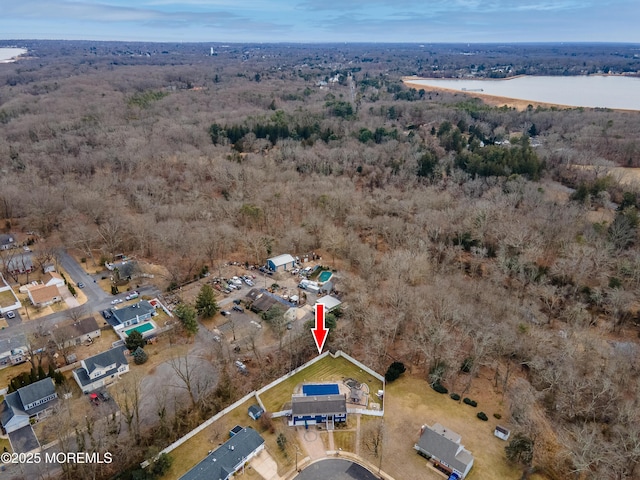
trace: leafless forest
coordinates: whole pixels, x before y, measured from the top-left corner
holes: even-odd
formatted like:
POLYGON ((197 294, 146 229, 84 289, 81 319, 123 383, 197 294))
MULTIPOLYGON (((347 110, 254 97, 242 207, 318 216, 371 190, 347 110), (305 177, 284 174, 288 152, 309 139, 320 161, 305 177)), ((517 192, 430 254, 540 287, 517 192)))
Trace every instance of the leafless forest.
MULTIPOLYGON (((216 46, 209 56, 209 45, 140 45, 39 42, 32 45, 31 58, 0 66, 0 215, 2 231, 36 231, 48 245, 133 254, 166 266, 174 285, 193 278, 205 264, 213 267, 232 258, 260 264, 271 254, 319 251, 325 264, 340 268, 346 309, 326 345, 351 352, 381 372, 398 359, 419 375, 464 393, 480 375, 491 378, 496 393, 503 396, 516 429, 536 440, 533 464, 552 478, 611 479, 640 478, 640 362, 637 295, 640 285, 639 199, 634 184, 621 184, 610 171, 613 166, 635 167, 640 165, 640 114, 599 110, 530 108, 524 111, 491 107, 464 96, 432 91, 409 91, 400 77, 421 72, 415 65, 439 55, 455 62, 454 53, 426 52, 405 46, 216 46), (511 145, 491 145, 509 139, 511 145)), ((314 353, 311 336, 299 341, 300 362, 314 353)), ((268 375, 279 375, 292 365, 282 361, 268 375)))

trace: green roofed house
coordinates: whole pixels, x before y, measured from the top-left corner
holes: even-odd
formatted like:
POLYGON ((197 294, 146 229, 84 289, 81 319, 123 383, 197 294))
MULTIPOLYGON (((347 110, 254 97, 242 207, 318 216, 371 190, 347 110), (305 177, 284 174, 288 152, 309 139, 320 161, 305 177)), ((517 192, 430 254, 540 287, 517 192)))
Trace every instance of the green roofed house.
POLYGON ((245 464, 260 453, 265 448, 264 440, 256 431, 249 427, 246 427, 241 429, 223 444, 216 449, 210 452, 208 456, 181 477, 180 480, 227 480, 232 477, 235 473, 242 469, 245 464))

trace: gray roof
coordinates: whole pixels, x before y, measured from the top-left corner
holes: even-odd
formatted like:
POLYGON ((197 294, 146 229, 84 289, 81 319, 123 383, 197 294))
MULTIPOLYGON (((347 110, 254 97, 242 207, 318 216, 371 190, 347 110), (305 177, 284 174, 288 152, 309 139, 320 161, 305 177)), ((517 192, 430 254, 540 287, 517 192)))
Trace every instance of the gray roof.
POLYGON ((0 339, 0 356, 5 353, 9 354, 11 350, 19 348, 24 348, 27 344, 27 340, 25 334, 18 334, 12 338, 4 339, 0 339))
POLYGON ((138 316, 142 316, 146 314, 153 314, 155 310, 153 306, 146 300, 143 300, 132 305, 128 306, 118 309, 112 309, 112 313, 116 320, 123 324, 126 322, 133 320, 138 316))
POLYGON ((459 442, 460 437, 457 433, 447 430, 442 425, 436 424, 432 428, 426 427, 417 444, 420 449, 429 454, 448 464, 460 472, 465 472, 469 464, 473 463, 473 457, 469 451, 465 450, 459 442))
POLYGON ((32 255, 28 253, 11 256, 6 262, 6 269, 10 271, 20 271, 33 269, 34 264, 33 263, 32 255))
POLYGON ((19 404, 19 399, 16 392, 6 395, 4 400, 0 406, 0 422, 3 427, 6 426, 17 413, 22 413, 26 415, 19 404))
POLYGON ((56 337, 62 340, 70 340, 95 331, 100 329, 94 317, 87 317, 74 323, 62 326, 54 333, 56 337))
POLYGON ((254 430, 250 427, 246 427, 232 437, 210 454, 203 460, 181 477, 180 480, 227 480, 234 472, 236 467, 242 464, 245 459, 259 448, 264 443, 264 439, 254 430))
POLYGON ((0 245, 8 245, 14 243, 15 243, 15 237, 9 234, 0 234, 0 245))
POLYGON ((0 406, 0 422, 4 428, 15 415, 21 415, 32 416, 50 407, 51 402, 38 405, 26 411, 24 405, 49 396, 55 393, 55 387, 52 378, 46 378, 39 381, 21 388, 17 391, 6 395, 4 400, 0 406))
POLYGON ((264 413, 264 410, 257 404, 255 404, 248 407, 248 413, 251 414, 258 415, 264 413))
POLYGON ((116 364, 116 368, 122 365, 129 364, 123 352, 124 348, 122 347, 116 347, 83 360, 85 366, 88 374, 90 374, 97 368, 103 368, 112 364, 116 364))
POLYGON ((28 405, 33 402, 55 394, 55 386, 53 380, 50 378, 45 378, 43 379, 21 388, 17 392, 20 398, 22 405, 28 405))
POLYGON ((340 395, 303 396, 292 396, 292 415, 296 416, 305 415, 323 415, 346 414, 346 395, 342 394, 340 395))

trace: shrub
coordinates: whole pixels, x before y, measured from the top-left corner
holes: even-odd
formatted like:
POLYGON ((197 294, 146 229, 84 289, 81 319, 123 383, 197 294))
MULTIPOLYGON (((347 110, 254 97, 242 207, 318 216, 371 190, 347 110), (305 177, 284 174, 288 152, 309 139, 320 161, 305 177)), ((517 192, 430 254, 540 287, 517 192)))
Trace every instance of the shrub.
POLYGON ((466 357, 462 363, 460 368, 461 372, 466 373, 470 373, 471 370, 473 366, 473 358, 471 357, 466 357))
POLYGON ((494 412, 493 417, 499 420, 500 418, 501 420, 501 414, 497 413, 495 413, 494 412))
POLYGON ((446 394, 448 393, 448 389, 441 384, 440 383, 436 383, 432 385, 433 390, 441 394, 446 394))
POLYGON ((487 415, 483 412, 479 412, 476 417, 483 421, 488 421, 488 419, 487 415))
POLYGON ((402 362, 393 362, 389 367, 385 375, 385 380, 388 382, 392 382, 400 377, 400 375, 406 371, 406 368, 402 362))
POLYGON ((459 401, 461 397, 460 396, 459 394, 455 393, 451 393, 450 396, 450 398, 456 401, 459 401))
POLYGON ((81 257, 80 260, 81 263, 86 263, 86 257, 81 257))
POLYGON ((465 397, 462 402, 473 407, 477 407, 477 402, 468 398, 469 397, 465 397))

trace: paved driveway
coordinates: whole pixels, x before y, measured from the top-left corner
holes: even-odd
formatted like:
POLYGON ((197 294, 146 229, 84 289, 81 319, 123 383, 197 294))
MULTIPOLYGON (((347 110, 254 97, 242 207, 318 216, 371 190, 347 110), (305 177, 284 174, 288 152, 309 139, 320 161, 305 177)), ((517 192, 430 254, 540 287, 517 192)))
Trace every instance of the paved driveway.
POLYGON ((262 450, 258 456, 251 461, 251 465, 256 472, 265 480, 280 480, 281 478, 277 472, 277 464, 266 450, 262 450))
POLYGON ((304 469, 300 474, 295 477, 295 480, 324 480, 328 479, 335 480, 378 480, 378 477, 363 467, 348 460, 340 459, 325 459, 312 464, 304 469))
POLYGON ((31 425, 28 425, 8 434, 13 451, 17 453, 27 453, 39 447, 40 445, 36 437, 31 425))

